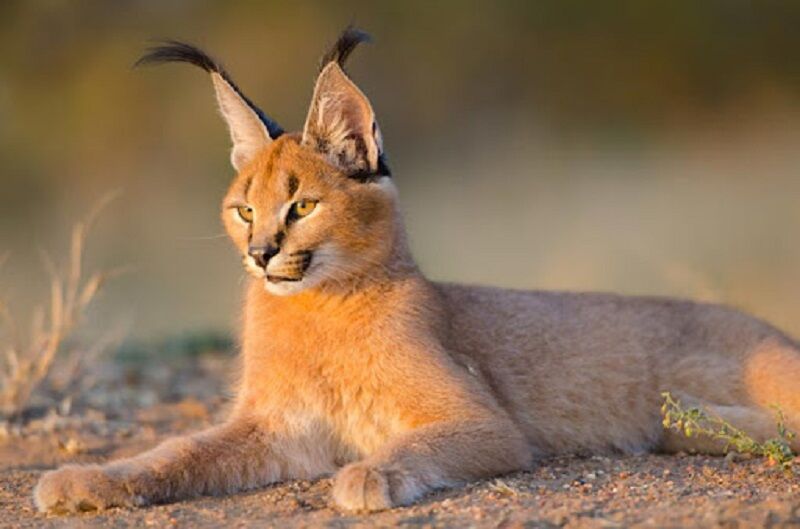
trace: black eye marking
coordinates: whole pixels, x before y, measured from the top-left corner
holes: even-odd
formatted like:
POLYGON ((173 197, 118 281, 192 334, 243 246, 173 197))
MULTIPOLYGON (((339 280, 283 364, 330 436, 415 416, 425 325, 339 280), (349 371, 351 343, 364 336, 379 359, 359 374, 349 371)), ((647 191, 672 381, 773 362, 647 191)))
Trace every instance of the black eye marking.
POLYGON ((292 204, 289 209, 286 215, 285 222, 286 227, 290 226, 294 222, 299 219, 299 217, 296 212, 294 204, 292 204))
POLYGON ((275 237, 275 245, 280 248, 282 244, 285 239, 286 233, 285 231, 278 231, 275 237))
POLYGON ((296 175, 293 174, 289 176, 287 183, 288 190, 288 194, 290 198, 296 193, 299 187, 299 181, 296 175))

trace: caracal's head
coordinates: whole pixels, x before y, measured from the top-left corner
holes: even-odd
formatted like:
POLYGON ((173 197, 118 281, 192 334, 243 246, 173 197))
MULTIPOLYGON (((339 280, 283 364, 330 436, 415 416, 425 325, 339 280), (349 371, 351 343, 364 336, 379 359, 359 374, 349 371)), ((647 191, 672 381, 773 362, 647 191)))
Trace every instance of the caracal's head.
POLYGON ((348 27, 323 60, 303 132, 285 133, 244 95, 220 66, 198 48, 178 42, 152 48, 139 63, 182 61, 199 66, 211 74, 220 110, 228 126, 233 144, 231 162, 238 173, 223 200, 222 217, 226 230, 242 255, 245 268, 251 275, 264 281, 265 288, 275 295, 290 295, 312 287, 341 286, 384 266, 390 255, 395 237, 396 194, 384 158, 381 137, 370 102, 342 69, 344 61, 357 44, 369 38, 365 33, 348 27))

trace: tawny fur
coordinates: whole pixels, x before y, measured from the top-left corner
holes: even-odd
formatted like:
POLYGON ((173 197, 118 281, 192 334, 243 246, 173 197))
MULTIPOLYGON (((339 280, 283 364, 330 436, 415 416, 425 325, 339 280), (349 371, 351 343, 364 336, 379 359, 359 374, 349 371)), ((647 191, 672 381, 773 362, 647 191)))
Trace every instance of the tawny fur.
POLYGON ((334 474, 333 499, 343 509, 371 511, 407 504, 434 489, 527 468, 538 458, 555 454, 698 450, 719 454, 724 447, 701 437, 686 438, 664 431, 659 412, 663 390, 705 407, 761 440, 776 434, 771 404, 783 407, 792 428, 800 428, 800 354, 796 342, 767 324, 730 308, 670 299, 625 297, 615 295, 517 291, 430 282, 421 275, 410 254, 392 180, 384 176, 366 180, 348 176, 350 168, 374 167, 382 148, 371 110, 361 91, 352 91, 345 76, 331 83, 347 94, 316 94, 357 104, 315 125, 317 133, 329 126, 338 138, 311 138, 315 131, 262 139, 265 146, 243 166, 223 202, 223 222, 252 276, 245 298, 242 338, 243 373, 235 406, 226 423, 195 435, 173 439, 144 454, 98 466, 67 466, 44 475, 35 492, 36 505, 43 511, 72 511, 119 506, 133 507, 209 494, 226 494, 295 478, 311 478, 334 474), (250 247, 275 243, 280 232, 280 251, 264 270, 247 254, 250 247), (287 209, 301 196, 320 201, 312 214, 287 226, 287 209), (256 214, 251 225, 238 218, 236 207, 248 204, 256 214), (308 250, 314 254, 306 271, 295 255, 308 250), (268 275, 303 278, 298 281, 268 282, 268 275))

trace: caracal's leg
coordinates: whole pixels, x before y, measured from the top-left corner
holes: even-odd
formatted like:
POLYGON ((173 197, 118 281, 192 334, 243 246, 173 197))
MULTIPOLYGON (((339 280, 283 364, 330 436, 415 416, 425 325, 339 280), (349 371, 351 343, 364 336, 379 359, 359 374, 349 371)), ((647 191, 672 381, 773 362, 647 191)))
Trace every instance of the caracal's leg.
POLYGON ((486 421, 442 423, 428 425, 400 436, 369 458, 343 467, 335 477, 333 492, 334 499, 339 506, 351 510, 373 511, 410 503, 429 491, 481 478, 524 469, 530 465, 531 451, 523 436, 509 420, 484 420, 486 421))
MULTIPOLYGON (((686 408, 696 406, 742 430, 756 440, 761 441, 778 436, 776 407, 784 413, 788 429, 800 434, 800 350, 786 339, 774 337, 765 339, 739 357, 728 359, 727 368, 715 370, 711 366, 696 374, 686 369, 679 373, 679 382, 674 394, 686 408)), ((689 451, 721 455, 725 449, 725 443, 713 440, 706 436, 693 436, 689 438, 679 432, 665 431, 661 447, 666 452, 689 451)), ((796 437, 792 443, 793 450, 800 451, 800 437, 796 437)))
MULTIPOLYGON (((778 436, 776 411, 756 407, 715 405, 696 401, 680 399, 683 405, 690 406, 697 406, 706 411, 709 416, 720 418, 734 427, 743 431, 755 440, 761 442, 778 436)), ((714 455, 723 455, 726 451, 727 446, 725 442, 700 434, 694 434, 688 438, 684 433, 673 430, 665 430, 660 449, 668 453, 687 452, 714 455)), ((796 438, 791 443, 792 449, 796 452, 800 451, 800 439, 796 438)), ((793 424, 789 424, 790 430, 793 424)))
POLYGON ((237 419, 196 434, 169 439, 155 448, 134 457, 114 461, 104 465, 68 465, 44 474, 33 493, 39 511, 71 512, 120 506, 129 507, 174 501, 201 495, 224 494, 257 487, 292 477, 313 477, 314 469, 305 460, 297 466, 286 460, 286 454, 277 452, 274 435, 266 430, 262 424, 255 420, 237 419))

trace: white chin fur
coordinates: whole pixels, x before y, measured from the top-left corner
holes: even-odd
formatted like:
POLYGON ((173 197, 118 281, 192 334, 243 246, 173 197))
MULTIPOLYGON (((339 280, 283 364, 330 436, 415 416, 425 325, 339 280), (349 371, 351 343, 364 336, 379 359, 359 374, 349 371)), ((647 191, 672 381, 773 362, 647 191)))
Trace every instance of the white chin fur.
POLYGON ((265 290, 271 294, 278 296, 286 296, 295 294, 309 287, 308 286, 306 278, 299 281, 284 281, 273 283, 266 279, 264 281, 265 290))
POLYGON ((265 290, 271 294, 278 296, 287 296, 295 294, 307 289, 315 286, 320 282, 322 278, 316 271, 313 264, 300 281, 283 281, 275 283, 269 281, 265 278, 264 280, 265 290))

